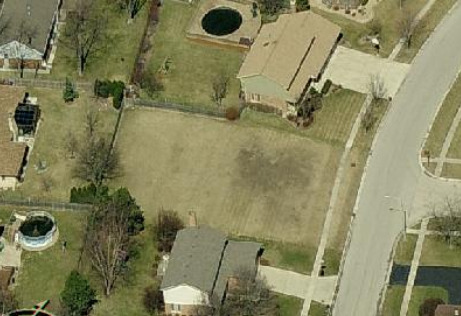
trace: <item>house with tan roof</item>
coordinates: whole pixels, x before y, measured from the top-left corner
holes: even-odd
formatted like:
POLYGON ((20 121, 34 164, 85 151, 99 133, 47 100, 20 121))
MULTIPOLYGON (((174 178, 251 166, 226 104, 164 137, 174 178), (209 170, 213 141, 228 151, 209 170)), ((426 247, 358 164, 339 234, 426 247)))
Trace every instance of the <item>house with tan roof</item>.
POLYGON ((15 189, 19 183, 23 180, 24 169, 27 163, 29 148, 25 142, 18 142, 18 126, 15 120, 15 111, 24 94, 24 90, 20 88, 9 87, 5 86, 0 86, 0 189, 15 189))
POLYGON ((286 114, 298 100, 304 96, 311 83, 319 80, 341 36, 341 30, 339 26, 310 11, 281 15, 276 22, 265 24, 261 29, 259 34, 246 57, 237 76, 240 80, 242 92, 246 102, 264 104, 272 107, 282 114, 286 114))

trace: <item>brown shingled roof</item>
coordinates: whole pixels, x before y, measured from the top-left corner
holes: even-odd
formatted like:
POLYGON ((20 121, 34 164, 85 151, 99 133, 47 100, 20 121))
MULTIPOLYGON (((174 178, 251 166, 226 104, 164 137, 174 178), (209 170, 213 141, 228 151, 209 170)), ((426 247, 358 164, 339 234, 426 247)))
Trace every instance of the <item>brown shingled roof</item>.
POLYGON ((15 143, 11 141, 12 135, 9 126, 8 118, 24 95, 24 89, 20 88, 0 85, 0 176, 18 176, 21 169, 24 156, 26 153, 27 146, 23 143, 15 143))
POLYGON ((443 305, 438 305, 435 311, 435 312, 434 316, 450 316, 461 315, 461 305, 449 305, 441 304, 443 305), (457 310, 457 314, 456 312, 457 310))
POLYGON ((312 12, 307 11, 298 13, 281 15, 276 22, 264 25, 246 57, 237 77, 241 78, 262 75, 278 83, 292 95, 296 97, 302 93, 310 78, 317 78, 328 59, 332 49, 333 49, 340 34, 340 27, 335 24, 312 12))

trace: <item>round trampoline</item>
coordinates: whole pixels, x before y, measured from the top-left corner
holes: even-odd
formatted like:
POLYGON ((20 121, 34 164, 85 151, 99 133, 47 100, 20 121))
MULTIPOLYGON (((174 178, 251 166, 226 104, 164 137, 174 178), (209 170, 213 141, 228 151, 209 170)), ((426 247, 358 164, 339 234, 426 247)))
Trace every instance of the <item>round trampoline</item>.
POLYGON ((236 10, 230 8, 224 7, 220 7, 211 10, 206 13, 202 19, 201 23, 204 30, 208 33, 212 35, 218 36, 222 36, 230 34, 238 30, 242 23, 242 15, 236 10))

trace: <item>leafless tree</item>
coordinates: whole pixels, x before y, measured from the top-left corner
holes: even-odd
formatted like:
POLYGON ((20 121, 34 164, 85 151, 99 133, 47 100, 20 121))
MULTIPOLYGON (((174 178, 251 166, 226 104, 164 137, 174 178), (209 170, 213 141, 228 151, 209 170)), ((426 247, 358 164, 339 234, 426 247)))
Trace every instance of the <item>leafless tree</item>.
POLYGON ((69 12, 64 33, 64 42, 75 52, 78 63, 78 71, 80 76, 82 76, 88 61, 97 52, 102 48, 102 44, 106 38, 107 20, 98 6, 97 1, 93 0, 77 0, 74 10, 69 12))
POLYGON ((214 296, 207 301, 204 297, 204 303, 195 310, 194 314, 197 316, 233 316, 237 315, 246 316, 273 316, 278 315, 278 307, 275 296, 271 291, 265 279, 257 274, 256 269, 242 268, 235 272, 234 275, 229 281, 227 293, 223 303, 221 299, 214 296))
POLYGON ((369 88, 369 92, 372 96, 374 100, 380 99, 384 98, 387 92, 384 81, 381 75, 379 74, 371 74, 370 77, 369 88))
POLYGON ((217 105, 219 108, 222 104, 222 100, 227 96, 228 88, 228 86, 230 78, 224 73, 220 73, 213 79, 212 84, 212 89, 213 91, 211 97, 212 101, 214 101, 217 105))
POLYGON ((79 144, 74 132, 68 131, 64 139, 64 143, 65 149, 70 155, 70 158, 73 159, 75 158, 75 154, 78 150, 79 146, 79 144))
POLYGON ((3 314, 7 314, 9 312, 18 308, 19 308, 19 304, 16 298, 14 293, 10 290, 2 288, 1 290, 0 288, 0 296, 1 310, 3 314))
POLYGON ((24 20, 22 20, 20 24, 17 32, 16 37, 17 42, 22 44, 18 46, 18 51, 16 52, 17 60, 17 66, 20 73, 20 77, 23 78, 26 65, 27 49, 28 51, 27 45, 31 45, 33 39, 36 35, 36 28, 32 25, 24 20))
POLYGON ((177 212, 170 210, 166 210, 162 209, 158 212, 157 219, 155 225, 155 235, 156 239, 157 247, 160 252, 171 252, 172 247, 176 237, 178 231, 184 228, 184 224, 177 212))
POLYGON ((457 199, 446 198, 443 204, 439 206, 433 206, 432 209, 434 216, 434 224, 435 230, 440 232, 445 240, 450 246, 457 245, 461 243, 460 237, 461 225, 461 201, 457 199))
POLYGON ((50 192, 52 187, 53 187, 53 181, 51 177, 50 176, 44 175, 41 179, 41 185, 45 193, 46 192, 50 192))
POLYGON ((119 7, 127 12, 130 20, 135 18, 135 17, 140 10, 147 1, 148 0, 117 0, 116 2, 119 6, 119 7))
POLYGON ((415 29, 416 21, 415 22, 416 13, 412 10, 406 8, 401 11, 399 16, 397 20, 397 27, 400 34, 401 39, 406 43, 408 49, 411 45, 412 37, 415 29))
POLYGON ((92 183, 98 187, 102 185, 105 180, 117 177, 120 173, 120 169, 119 156, 117 151, 115 148, 111 148, 111 140, 107 137, 92 136, 87 138, 85 143, 80 147, 74 169, 75 176, 79 178, 92 183))
POLYGON ((86 241, 85 248, 93 267, 102 279, 105 295, 110 295, 116 281, 122 272, 127 256, 127 252, 129 244, 129 235, 128 231, 129 221, 129 212, 120 204, 110 199, 108 202, 100 204, 94 211, 89 221, 88 233, 86 241))
POLYGON ((86 113, 85 120, 85 126, 88 138, 89 137, 94 137, 96 134, 96 130, 99 124, 100 120, 99 112, 98 112, 93 109, 88 109, 86 113))
POLYGON ((4 19, 0 19, 0 35, 6 32, 6 31, 9 27, 10 23, 10 19, 8 18, 9 19, 5 18, 2 18, 4 19))

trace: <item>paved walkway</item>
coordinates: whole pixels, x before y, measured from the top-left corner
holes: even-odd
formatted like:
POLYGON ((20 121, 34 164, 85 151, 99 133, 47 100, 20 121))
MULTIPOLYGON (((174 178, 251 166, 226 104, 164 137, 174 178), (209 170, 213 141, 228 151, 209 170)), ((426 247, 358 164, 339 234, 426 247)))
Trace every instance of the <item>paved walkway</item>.
MULTIPOLYGON (((260 266, 260 274, 265 277, 269 285, 273 291, 287 295, 293 296, 304 299, 306 292, 314 279, 310 276, 277 268, 266 266, 260 266)), ((324 304, 330 304, 332 300, 334 290, 337 278, 337 276, 328 276, 326 277, 322 277, 316 278, 316 287, 313 299, 324 304)))
POLYGON ((439 163, 439 162, 442 163, 457 164, 461 164, 461 159, 455 158, 448 158, 442 159, 438 157, 439 158, 432 158, 431 157, 430 162, 439 163))
POLYGON ((458 126, 461 120, 461 107, 460 107, 457 112, 454 118, 447 135, 445 138, 437 165, 435 170, 435 174, 436 176, 440 176, 442 172, 443 166, 443 162, 444 164, 449 149, 456 132, 458 126))
POLYGON ((428 223, 429 219, 427 218, 422 221, 421 226, 420 233, 419 233, 415 249, 407 283, 400 311, 400 316, 406 316, 408 311, 409 304, 411 297, 413 287, 417 272, 422 251, 423 244, 425 237, 428 223))
MULTIPOLYGON (((346 143, 345 148, 340 160, 330 200, 329 206, 325 220, 321 238, 317 252, 312 273, 312 279, 305 293, 303 308, 301 315, 303 316, 307 316, 309 312, 311 301, 314 300, 319 301, 315 298, 315 294, 319 291, 317 288, 317 283, 318 277, 321 267, 325 250, 330 232, 331 224, 334 211, 339 194, 340 185, 344 176, 344 172, 348 157, 360 127, 362 118, 366 112, 372 101, 371 95, 368 95, 364 102, 351 130, 348 140, 346 143)), ((335 281, 330 294, 333 296, 336 283, 335 281)))

